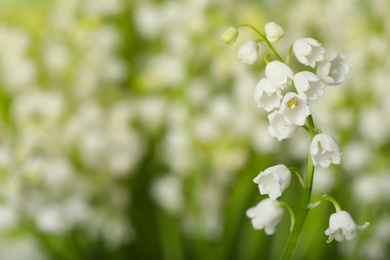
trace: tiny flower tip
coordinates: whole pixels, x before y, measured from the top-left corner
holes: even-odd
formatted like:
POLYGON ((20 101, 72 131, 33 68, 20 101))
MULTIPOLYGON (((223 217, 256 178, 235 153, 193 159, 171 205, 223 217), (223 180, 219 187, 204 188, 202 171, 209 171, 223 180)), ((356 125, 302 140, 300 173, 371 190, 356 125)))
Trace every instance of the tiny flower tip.
POLYGON ((363 231, 367 229, 370 225, 370 223, 368 222, 364 222, 366 223, 360 226, 357 226, 357 228, 361 231, 363 231))
POLYGON ((265 34, 267 38, 270 42, 275 42, 277 41, 284 36, 284 29, 274 22, 270 22, 265 25, 265 34))
POLYGON ((314 203, 309 204, 307 207, 309 208, 307 209, 312 209, 318 206, 321 202, 321 200, 318 201, 314 203))
POLYGON ((236 28, 232 27, 229 27, 221 36, 221 41, 228 45, 232 45, 236 40, 239 34, 238 30, 236 28))

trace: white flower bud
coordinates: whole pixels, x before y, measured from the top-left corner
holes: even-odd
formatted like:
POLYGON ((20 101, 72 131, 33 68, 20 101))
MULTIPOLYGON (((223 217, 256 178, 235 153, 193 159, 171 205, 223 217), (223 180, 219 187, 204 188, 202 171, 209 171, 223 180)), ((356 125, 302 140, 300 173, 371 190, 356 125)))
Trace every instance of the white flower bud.
POLYGON ((323 59, 323 55, 325 52, 325 50, 318 41, 312 38, 303 38, 295 41, 293 45, 293 51, 295 55, 299 62, 307 66, 309 66, 313 68, 315 67, 316 62, 320 61, 323 59))
POLYGON ((280 141, 291 137, 294 136, 299 128, 294 124, 289 124, 287 123, 283 112, 279 110, 268 115, 268 117, 270 124, 268 127, 268 131, 271 136, 275 137, 280 141))
POLYGON ((286 64, 279 61, 273 61, 269 63, 268 63, 265 69, 265 73, 267 77, 272 84, 276 86, 280 86, 281 89, 284 89, 293 82, 292 81, 294 74, 291 68, 287 65, 286 64))
POLYGON ((275 42, 277 41, 284 36, 284 29, 274 22, 270 22, 265 25, 265 34, 267 38, 270 42, 275 42))
POLYGON ((294 84, 299 94, 305 94, 308 100, 317 100, 319 95, 320 97, 324 93, 323 89, 325 85, 319 78, 317 75, 311 72, 307 71, 303 71, 296 74, 295 73, 294 80, 294 84))
POLYGON ((255 100, 259 108, 262 107, 268 112, 269 112, 275 108, 280 107, 280 102, 282 98, 282 96, 277 88, 271 84, 267 78, 263 78, 257 83, 254 94, 255 100))
POLYGON ((246 211, 246 215, 250 218, 254 229, 259 230, 264 229, 266 234, 269 235, 273 234, 275 232, 275 228, 282 218, 284 211, 282 207, 280 207, 278 201, 268 198, 258 203, 256 206, 251 208, 246 211))
POLYGON ((370 223, 368 222, 361 226, 356 225, 353 219, 349 213, 345 211, 340 211, 331 215, 329 221, 329 228, 324 232, 329 237, 327 242, 330 243, 334 239, 339 242, 343 242, 345 237, 349 241, 353 239, 357 236, 357 229, 362 231, 369 227, 370 223))
POLYGON ((291 181, 291 173, 287 167, 282 164, 281 164, 268 168, 259 174, 253 181, 259 186, 260 194, 264 195, 265 194, 269 194, 270 199, 276 199, 281 196, 282 192, 288 187, 291 181))
POLYGON ((306 103, 306 96, 297 94, 292 92, 288 92, 284 97, 281 104, 281 110, 284 114, 287 124, 295 124, 299 126, 305 125, 306 117, 311 114, 311 111, 309 107, 306 103))
POLYGON ((338 144, 336 140, 331 135, 327 134, 317 134, 313 139, 311 143, 310 149, 310 153, 313 161, 313 165, 315 166, 319 165, 324 168, 328 168, 331 163, 336 164, 340 164, 340 160, 343 153, 340 153, 340 149, 338 144))
POLYGON ((343 64, 346 62, 346 55, 342 54, 336 54, 331 57, 319 65, 317 69, 317 74, 325 84, 330 85, 337 85, 341 83, 345 80, 346 75, 350 72, 350 68, 347 64, 343 64))
POLYGON ((239 34, 238 30, 236 28, 232 27, 229 27, 221 36, 221 41, 222 41, 226 44, 231 45, 235 42, 239 34))
POLYGON ((257 59, 258 57, 258 45, 256 42, 252 41, 248 41, 241 46, 238 51, 238 59, 239 57, 242 61, 244 63, 252 65, 257 59))

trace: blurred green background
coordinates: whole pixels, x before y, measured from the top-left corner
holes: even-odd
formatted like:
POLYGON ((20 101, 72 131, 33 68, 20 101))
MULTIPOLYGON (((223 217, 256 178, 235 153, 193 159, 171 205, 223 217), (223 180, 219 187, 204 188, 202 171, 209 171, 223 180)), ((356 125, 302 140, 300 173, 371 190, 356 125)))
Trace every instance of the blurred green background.
MULTIPOLYGON (((288 238, 290 222, 287 211, 273 236, 266 236, 263 230, 255 231, 244 212, 263 198, 252 180, 262 170, 279 163, 304 169, 309 146, 309 137, 302 129, 296 137, 279 142, 268 134, 265 110, 257 109, 253 97, 254 85, 263 77, 264 63, 261 59, 253 66, 243 65, 236 55, 241 44, 256 37, 249 29, 241 28, 238 41, 232 46, 224 45, 218 38, 227 27, 249 22, 262 31, 267 22, 274 21, 285 29, 285 37, 274 46, 284 56, 297 38, 312 37, 323 43, 328 58, 335 52, 346 54, 351 71, 344 83, 334 87, 326 87, 324 96, 310 105, 317 128, 336 137, 344 154, 340 165, 315 170, 313 197, 328 194, 336 198, 344 209, 351 213, 359 226, 368 220, 372 225, 352 241, 327 243, 325 233, 333 206, 325 203, 310 211, 294 259, 390 259, 390 253, 390 132, 390 50, 390 2, 386 0, 298 0, 228 1, 185 0, 181 1, 123 0, 0 0, 0 260, 131 259, 278 259, 288 238)), ((301 192, 300 182, 294 179, 281 198, 297 208, 301 192)), ((260 52, 261 57, 269 51, 264 45, 260 52)), ((299 66, 293 56, 292 66, 299 66)))

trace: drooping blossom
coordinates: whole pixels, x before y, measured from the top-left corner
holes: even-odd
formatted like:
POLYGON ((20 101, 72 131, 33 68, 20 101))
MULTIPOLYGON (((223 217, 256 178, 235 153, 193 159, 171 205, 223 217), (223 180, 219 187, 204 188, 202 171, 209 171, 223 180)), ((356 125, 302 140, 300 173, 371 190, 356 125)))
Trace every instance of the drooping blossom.
POLYGON ((357 230, 364 230, 368 228, 371 223, 367 222, 361 226, 356 225, 353 219, 349 213, 345 211, 340 211, 331 215, 329 221, 329 228, 325 232, 326 235, 329 236, 327 243, 330 243, 334 239, 339 242, 343 242, 345 239, 349 241, 357 237, 357 230))
POLYGON ((243 63, 252 65, 257 59, 258 57, 258 45, 256 42, 252 41, 248 41, 245 43, 239 48, 237 56, 241 59, 243 63))
POLYGON ((250 218, 254 229, 259 230, 263 229, 267 235, 271 235, 275 232, 275 228, 282 218, 284 211, 284 209, 279 205, 278 201, 268 198, 259 202, 256 206, 252 207, 246 211, 246 215, 250 218))
POLYGON ((282 96, 279 90, 279 89, 272 85, 268 79, 267 78, 263 78, 258 82, 256 86, 254 95, 256 103, 257 103, 258 107, 264 107, 264 109, 268 112, 269 112, 275 108, 281 107, 280 106, 280 102, 282 98, 282 96))
POLYGON ((318 41, 312 38, 303 38, 296 40, 293 45, 293 51, 295 55, 299 62, 307 66, 314 68, 316 64, 316 62, 323 60, 323 55, 325 52, 325 50, 318 41))
POLYGON ((296 74, 295 73, 294 80, 294 84, 299 94, 303 94, 306 95, 307 99, 310 100, 317 100, 319 96, 323 95, 324 92, 323 89, 325 85, 319 78, 317 75, 311 72, 307 71, 303 71, 296 74))
POLYGON ((311 157, 313 161, 313 165, 315 166, 319 165, 324 168, 328 168, 331 163, 336 164, 340 164, 340 160, 343 153, 340 153, 340 149, 338 144, 334 137, 328 134, 317 134, 313 139, 311 143, 310 150, 311 157))
POLYGON ((289 169, 283 164, 279 164, 268 168, 262 172, 260 172, 258 176, 253 180, 258 186, 261 194, 269 194, 270 199, 276 199, 281 196, 283 191, 288 187, 291 181, 291 173, 289 169))
POLYGON ((345 80, 346 75, 350 72, 350 68, 346 63, 345 65, 346 59, 346 55, 342 54, 334 54, 334 55, 320 64, 317 68, 317 74, 325 84, 330 85, 337 85, 341 83, 345 80))
POLYGON ((311 111, 309 107, 306 103, 306 96, 292 92, 288 92, 283 98, 281 105, 281 109, 280 109, 284 114, 287 124, 294 124, 300 126, 304 125, 306 120, 306 117, 311 114, 311 111))
POLYGON ((277 41, 284 36, 284 32, 283 28, 274 22, 270 22, 265 25, 265 34, 269 42, 275 42, 277 41))
POLYGON ((289 66, 282 62, 278 61, 273 61, 269 63, 268 63, 265 69, 265 73, 268 79, 273 85, 278 86, 283 90, 284 89, 293 82, 292 81, 294 74, 292 70, 289 66))
POLYGON ((295 124, 291 124, 287 123, 283 112, 279 110, 268 115, 268 117, 270 124, 268 127, 268 131, 271 136, 275 137, 280 141, 291 137, 294 136, 299 128, 295 124))

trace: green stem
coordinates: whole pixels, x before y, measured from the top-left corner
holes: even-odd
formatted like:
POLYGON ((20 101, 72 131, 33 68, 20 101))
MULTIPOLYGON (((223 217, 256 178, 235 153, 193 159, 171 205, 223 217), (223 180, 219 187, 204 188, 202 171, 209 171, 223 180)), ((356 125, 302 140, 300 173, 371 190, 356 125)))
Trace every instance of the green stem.
POLYGON ((332 197, 330 196, 325 195, 320 199, 319 200, 319 201, 326 200, 330 202, 334 205, 336 212, 338 212, 342 211, 340 204, 332 197))
POLYGON ((234 27, 237 29, 241 27, 249 27, 255 31, 255 32, 261 36, 268 46, 272 51, 277 59, 281 62, 283 62, 282 58, 280 56, 277 51, 276 51, 272 45, 268 40, 264 34, 259 31, 253 26, 249 24, 241 24, 234 27))
POLYGON ((309 128, 305 125, 303 125, 302 128, 304 128, 310 135, 310 131, 309 128))
POLYGON ((287 54, 286 59, 286 64, 289 65, 291 52, 293 47, 293 46, 292 44, 287 54))
MULTIPOLYGON (((301 203, 298 211, 295 223, 293 229, 290 234, 286 245, 281 258, 283 260, 292 259, 292 257, 296 248, 306 217, 309 210, 308 207, 311 195, 314 172, 314 167, 312 159, 309 153, 308 159, 308 163, 306 179, 306 187, 304 187, 303 192, 301 203)), ((308 122, 311 140, 315 137, 315 128, 313 120, 311 115, 307 118, 307 122, 308 122)))
POLYGON ((269 63, 269 59, 268 58, 273 55, 272 53, 268 53, 268 54, 264 56, 264 60, 267 65, 269 63))
POLYGON ((290 213, 291 221, 291 231, 295 223, 295 214, 293 209, 290 204, 284 201, 280 201, 279 204, 279 205, 283 206, 288 209, 289 213, 290 213))

